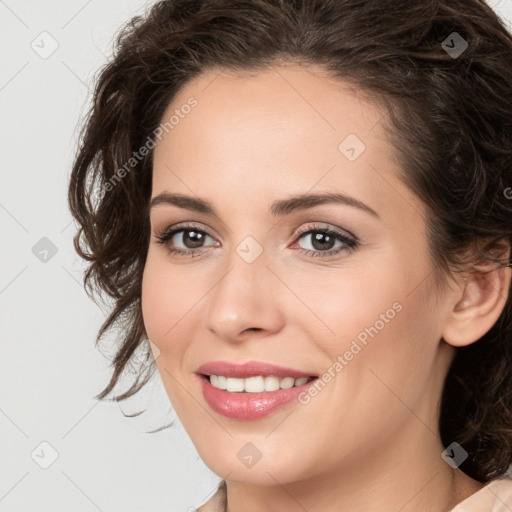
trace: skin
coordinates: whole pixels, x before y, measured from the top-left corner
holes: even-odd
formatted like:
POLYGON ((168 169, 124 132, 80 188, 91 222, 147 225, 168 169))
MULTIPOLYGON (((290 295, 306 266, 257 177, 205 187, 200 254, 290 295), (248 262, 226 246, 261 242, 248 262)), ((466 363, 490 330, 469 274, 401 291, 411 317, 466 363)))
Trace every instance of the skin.
POLYGON ((426 213, 421 201, 397 178, 399 170, 381 121, 387 112, 339 79, 328 78, 323 69, 283 63, 255 73, 209 72, 190 81, 170 103, 165 120, 192 95, 199 104, 156 144, 154 159, 152 198, 164 192, 180 193, 210 201, 218 213, 217 217, 162 203, 151 209, 151 237, 143 279, 142 308, 148 338, 161 350, 156 363, 170 401, 208 468, 227 481, 229 512, 275 511, 447 511, 483 486, 440 458, 444 449, 438 433, 438 407, 445 377, 457 346, 471 344, 491 328, 504 307, 511 271, 492 271, 483 279, 461 278, 439 293, 435 289, 425 230, 426 213), (351 342, 397 302, 403 307, 307 405, 295 402, 269 416, 253 421, 228 419, 212 411, 204 400, 195 371, 203 363, 214 360, 269 362, 320 375, 350 348, 351 342), (307 192, 339 192, 360 200, 377 212, 378 218, 351 205, 326 204, 274 218, 269 211, 272 201, 307 192), (317 248, 310 234, 296 237, 299 228, 318 228, 318 224, 359 238, 355 249, 323 257, 304 255, 299 249, 334 251, 344 243, 317 248), (158 244, 154 234, 186 221, 208 233, 197 257, 169 255, 168 246, 199 252, 180 232, 166 245, 158 244), (355 134, 367 147, 356 160, 350 162, 337 148, 348 134, 355 134), (247 236, 254 237, 263 252, 249 264, 236 251, 247 236), (248 469, 236 454, 249 441, 263 454, 260 460, 248 469))

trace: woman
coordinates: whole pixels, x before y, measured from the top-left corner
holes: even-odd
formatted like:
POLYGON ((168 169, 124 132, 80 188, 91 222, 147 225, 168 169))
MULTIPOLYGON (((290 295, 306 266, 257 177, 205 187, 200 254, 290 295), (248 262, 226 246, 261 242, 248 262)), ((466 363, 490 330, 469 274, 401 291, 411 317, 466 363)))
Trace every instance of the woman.
POLYGON ((120 401, 139 391, 157 367, 171 403, 206 465, 223 479, 217 493, 198 510, 255 511, 499 511, 512 510, 512 480, 505 475, 512 461, 512 324, 510 252, 512 232, 512 38, 497 15, 483 1, 261 0, 176 0, 156 3, 145 17, 135 18, 120 34, 114 59, 102 70, 71 177, 69 196, 71 210, 80 225, 74 247, 90 264, 85 279, 88 290, 104 292, 116 301, 96 340, 116 326, 123 326, 111 382, 97 398, 106 398, 130 364, 138 346, 145 344, 149 363, 130 389, 115 398, 120 401))

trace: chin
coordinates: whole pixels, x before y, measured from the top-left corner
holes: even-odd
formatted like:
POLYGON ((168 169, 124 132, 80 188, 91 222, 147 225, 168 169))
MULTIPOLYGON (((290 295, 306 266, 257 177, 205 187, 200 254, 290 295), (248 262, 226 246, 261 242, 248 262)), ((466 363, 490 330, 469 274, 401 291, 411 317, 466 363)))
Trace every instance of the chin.
POLYGON ((273 459, 264 460, 264 456, 251 466, 246 466, 236 458, 221 459, 211 452, 205 457, 201 457, 203 461, 211 471, 221 478, 234 482, 253 485, 270 486, 275 486, 277 481, 281 484, 285 484, 297 481, 302 479, 297 466, 297 460, 289 462, 281 460, 280 463, 273 459))

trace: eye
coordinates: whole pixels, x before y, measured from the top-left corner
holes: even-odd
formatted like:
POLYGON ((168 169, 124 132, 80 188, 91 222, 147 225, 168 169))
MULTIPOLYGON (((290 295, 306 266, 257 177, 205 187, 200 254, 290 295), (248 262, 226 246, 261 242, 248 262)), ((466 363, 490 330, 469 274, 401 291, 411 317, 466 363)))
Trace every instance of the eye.
POLYGON ((167 229, 162 232, 155 235, 158 244, 166 245, 169 254, 184 255, 192 256, 198 255, 203 252, 202 244, 204 244, 206 238, 212 238, 205 230, 199 229, 195 225, 187 224, 167 229), (176 243, 184 245, 184 248, 174 247, 176 243))
MULTIPOLYGON (((308 226, 295 235, 294 245, 304 240, 309 240, 310 249, 299 246, 299 251, 307 256, 320 257, 331 257, 343 252, 353 251, 358 245, 357 238, 345 232, 336 230, 324 225, 308 226)), ((155 235, 158 244, 165 245, 169 254, 192 257, 201 255, 206 249, 205 243, 208 238, 215 239, 207 231, 192 224, 182 224, 167 229, 155 235), (185 247, 176 247, 177 244, 185 247)))
POLYGON ((304 254, 308 256, 319 257, 326 257, 335 255, 344 252, 348 252, 354 250, 358 245, 356 238, 341 231, 335 230, 327 226, 308 226, 302 230, 295 236, 298 241, 304 240, 309 241, 308 245, 313 249, 304 248, 299 246, 299 250, 304 254), (338 247, 335 246, 338 241, 338 247))

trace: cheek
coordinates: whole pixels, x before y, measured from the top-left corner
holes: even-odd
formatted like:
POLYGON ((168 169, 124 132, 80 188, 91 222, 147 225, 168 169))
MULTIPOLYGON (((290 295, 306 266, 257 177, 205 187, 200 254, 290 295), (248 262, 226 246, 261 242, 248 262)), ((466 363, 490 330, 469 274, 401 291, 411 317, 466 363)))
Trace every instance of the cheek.
POLYGON ((176 379, 183 367, 186 351, 190 338, 191 305, 199 299, 192 296, 191 290, 192 286, 182 282, 184 278, 179 276, 179 272, 173 272, 168 262, 160 261, 160 257, 153 258, 148 255, 142 282, 141 302, 144 326, 148 337, 158 348, 159 354, 156 360, 156 365, 169 398, 178 415, 183 414, 183 403, 187 404, 187 396, 182 396, 181 388, 176 379))
POLYGON ((331 365, 342 355, 344 368, 350 366, 350 374, 357 375, 356 381, 362 378, 375 378, 367 369, 372 368, 378 374, 386 377, 386 381, 401 389, 407 383, 411 384, 414 376, 421 378, 427 374, 438 344, 439 330, 431 306, 433 290, 431 280, 423 278, 428 274, 428 260, 419 258, 404 261, 395 253, 382 254, 371 262, 364 262, 360 272, 355 269, 327 279, 318 279, 313 283, 303 277, 298 293, 311 308, 319 319, 315 324, 320 328, 310 331, 311 337, 329 357, 331 365), (322 291, 318 286, 323 282, 322 291))
MULTIPOLYGON (((389 266, 379 283, 372 279, 374 286, 364 288, 371 300, 366 299, 361 295, 351 303, 347 300, 345 310, 348 321, 338 323, 342 343, 337 346, 337 354, 344 354, 349 372, 345 372, 344 392, 354 397, 359 396, 362 403, 372 403, 372 409, 386 415, 386 407, 396 406, 396 419, 406 412, 397 396, 404 402, 412 406, 420 401, 423 394, 429 387, 439 343, 439 326, 431 306, 433 291, 429 279, 418 286, 414 279, 408 279, 406 268, 394 275, 389 266), (367 392, 363 401, 361 383, 365 383, 367 392)), ((333 354, 332 346, 328 350, 333 354)))
POLYGON ((167 319, 167 315, 164 310, 164 305, 168 301, 166 281, 163 273, 159 272, 158 265, 154 264, 149 256, 144 271, 142 283, 141 304, 144 323, 148 337, 158 345, 158 341, 169 327, 167 319))
POLYGON ((401 275, 392 254, 382 254, 377 257, 362 259, 357 262, 347 262, 346 267, 324 273, 304 273, 296 276, 288 275, 287 280, 294 283, 294 292, 310 310, 306 312, 300 304, 296 311, 301 313, 296 319, 297 324, 304 326, 304 318, 311 318, 310 338, 322 343, 322 348, 331 355, 337 355, 348 349, 352 339, 357 338, 363 342, 369 335, 367 330, 376 324, 377 331, 389 330, 389 325, 401 314, 398 310, 402 309, 404 295, 403 290, 403 270, 401 275))
POLYGON ((166 340, 171 340, 176 329, 175 325, 179 325, 180 320, 184 318, 190 308, 189 304, 193 298, 190 284, 182 283, 183 279, 178 272, 171 272, 169 265, 160 258, 149 255, 144 270, 142 284, 141 303, 144 323, 148 337, 164 352, 169 348, 166 340))

